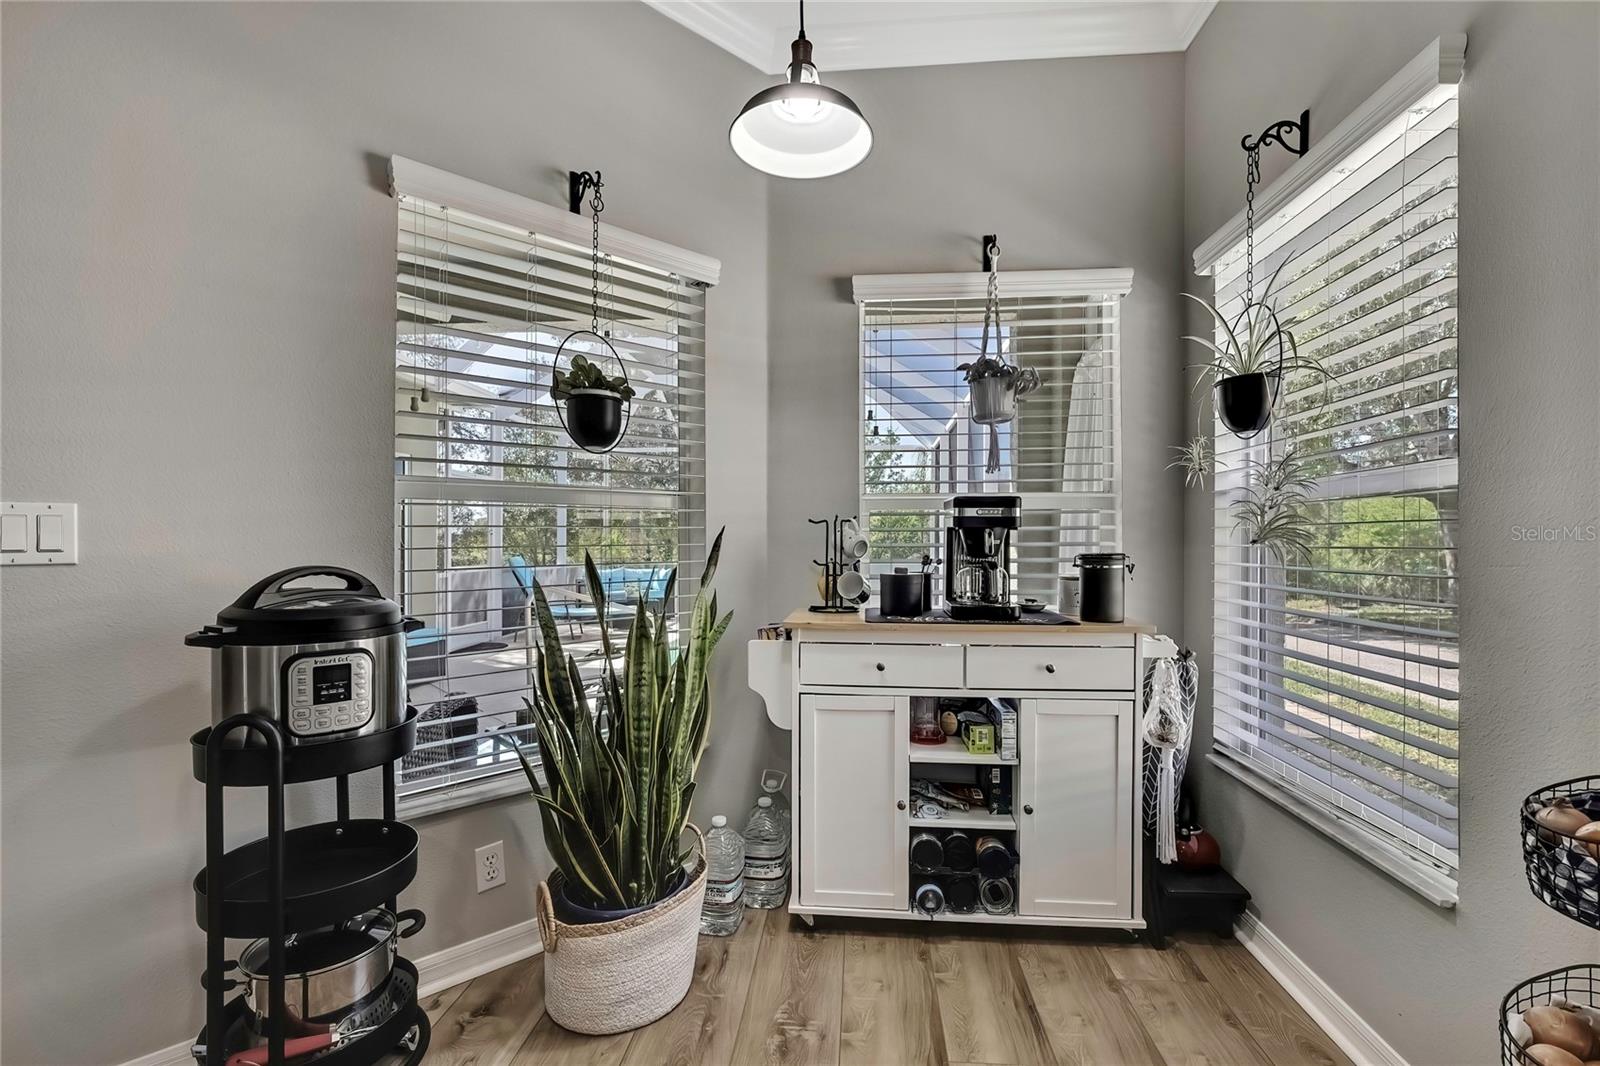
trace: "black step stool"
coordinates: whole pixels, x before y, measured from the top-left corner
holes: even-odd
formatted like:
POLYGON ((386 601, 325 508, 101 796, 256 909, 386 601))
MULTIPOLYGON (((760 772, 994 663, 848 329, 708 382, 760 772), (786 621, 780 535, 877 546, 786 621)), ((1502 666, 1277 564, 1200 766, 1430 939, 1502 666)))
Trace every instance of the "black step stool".
POLYGON ((1157 949, 1165 949, 1167 935, 1177 931, 1195 929, 1212 932, 1223 937, 1232 936, 1235 921, 1244 911, 1251 894, 1235 879, 1220 867, 1191 872, 1175 864, 1163 865, 1156 861, 1153 848, 1146 848, 1146 917, 1148 941, 1157 949))

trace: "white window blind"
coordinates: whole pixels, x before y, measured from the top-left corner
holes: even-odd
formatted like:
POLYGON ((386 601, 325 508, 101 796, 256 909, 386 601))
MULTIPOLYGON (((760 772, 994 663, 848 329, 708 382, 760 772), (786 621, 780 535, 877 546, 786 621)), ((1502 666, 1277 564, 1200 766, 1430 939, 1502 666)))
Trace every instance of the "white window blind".
MULTIPOLYGON (((1289 376, 1272 428, 1249 442, 1216 426, 1214 732, 1219 750, 1447 874, 1457 867, 1459 686, 1457 527, 1459 400, 1456 353, 1458 171, 1456 86, 1431 80, 1335 159, 1290 199, 1257 216, 1255 284, 1282 267, 1272 296, 1284 323, 1334 378, 1327 387, 1303 372, 1289 376), (1305 507, 1315 526, 1315 548, 1309 558, 1284 565, 1237 535, 1230 506, 1245 488, 1247 465, 1290 449, 1303 458, 1318 481, 1305 507)), ((1230 320, 1244 305, 1244 247, 1229 246, 1211 265, 1219 307, 1230 320)))
MULTIPOLYGON (((1001 272, 999 350, 1009 362, 1038 370, 1042 386, 1019 401, 1014 421, 997 428, 1000 469, 988 473, 989 430, 967 417, 967 386, 957 366, 977 359, 982 343, 986 274, 856 277, 860 321, 861 517, 871 542, 869 575, 943 554, 944 502, 953 495, 986 492, 1019 494, 1024 502, 1021 526, 1012 542, 1016 594, 1055 606, 1059 597, 1059 576, 1070 572, 1076 553, 1119 549, 1121 504, 1118 322, 1121 299, 1132 285, 1132 271, 1001 272)), ((939 602, 943 582, 935 582, 939 602)))
MULTIPOLYGON (((593 553, 617 628, 625 627, 639 599, 659 606, 670 569, 681 566, 672 610, 688 610, 705 553, 704 478, 704 283, 649 264, 602 252, 600 316, 636 393, 625 438, 610 454, 591 454, 571 445, 548 393, 556 351, 569 332, 590 327, 590 251, 561 214, 550 221, 564 238, 531 229, 520 211, 555 212, 528 200, 497 218, 406 192, 397 179, 398 229, 394 379, 397 587, 406 611, 427 625, 408 637, 409 700, 421 713, 416 750, 401 764, 401 796, 444 806, 485 795, 485 778, 521 772, 493 734, 527 738, 531 723, 524 706, 533 664, 532 580, 543 585, 564 640, 585 678, 597 679, 602 662, 600 635, 583 577, 584 553, 593 553)), ((597 342, 575 349, 616 375, 618 366, 597 342)))

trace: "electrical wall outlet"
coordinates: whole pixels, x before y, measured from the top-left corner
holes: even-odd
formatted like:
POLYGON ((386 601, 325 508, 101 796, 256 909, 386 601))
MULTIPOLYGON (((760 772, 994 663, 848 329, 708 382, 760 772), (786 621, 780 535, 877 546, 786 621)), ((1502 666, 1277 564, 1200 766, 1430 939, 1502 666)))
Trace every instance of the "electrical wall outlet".
POLYGON ((480 893, 505 884, 506 878, 503 841, 497 841, 479 848, 475 852, 475 864, 477 891, 480 893))

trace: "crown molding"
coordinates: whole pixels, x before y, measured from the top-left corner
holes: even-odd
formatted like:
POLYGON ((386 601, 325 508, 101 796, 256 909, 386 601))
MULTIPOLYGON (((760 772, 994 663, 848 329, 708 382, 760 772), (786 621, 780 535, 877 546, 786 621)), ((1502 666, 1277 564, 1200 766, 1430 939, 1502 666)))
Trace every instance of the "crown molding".
MULTIPOLYGON (((986 295, 989 274, 981 272, 857 275, 852 278, 854 302, 980 298, 986 295)), ((1131 290, 1135 273, 1131 268, 1001 271, 999 282, 1001 297, 1034 296, 1126 296, 1131 290)))
MULTIPOLYGON (((1216 0, 1170 0, 1166 2, 1124 3, 1117 0, 1082 0, 1070 3, 964 3, 848 6, 841 4, 813 4, 810 31, 822 72, 982 62, 1184 51, 1215 7, 1216 0)), ((718 0, 644 0, 650 7, 765 73, 775 76, 786 69, 796 26, 790 6, 718 0), (775 23, 773 17, 780 10, 785 16, 775 23)))
MULTIPOLYGON (((400 156, 390 157, 390 191, 395 196, 409 195, 438 205, 463 210, 498 222, 587 247, 591 240, 592 222, 584 216, 400 156)), ((720 260, 601 222, 600 239, 605 253, 643 266, 672 273, 713 287, 720 280, 720 260)))
POLYGON ((771 31, 755 22, 742 9, 742 5, 714 0, 643 0, 647 5, 668 18, 763 72, 774 73, 786 68, 788 53, 785 46, 776 68, 772 66, 774 59, 774 47, 771 31))
MULTIPOLYGON (((1352 152, 1426 94, 1440 86, 1458 84, 1463 76, 1467 43, 1466 34, 1450 34, 1438 38, 1326 135, 1316 140, 1314 126, 1312 147, 1255 197, 1256 216, 1269 216, 1281 210, 1352 152)), ((1192 256, 1195 273, 1209 276, 1219 260, 1245 238, 1245 212, 1242 208, 1227 224, 1198 246, 1192 256)))

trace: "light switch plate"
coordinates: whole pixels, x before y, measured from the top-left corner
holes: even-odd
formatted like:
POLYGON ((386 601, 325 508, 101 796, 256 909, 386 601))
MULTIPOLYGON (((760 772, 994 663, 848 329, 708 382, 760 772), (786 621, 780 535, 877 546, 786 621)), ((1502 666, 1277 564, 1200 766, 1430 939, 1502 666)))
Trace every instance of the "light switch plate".
POLYGON ((0 502, 0 566, 42 565, 73 565, 78 561, 77 508, 76 503, 38 503, 0 502))

